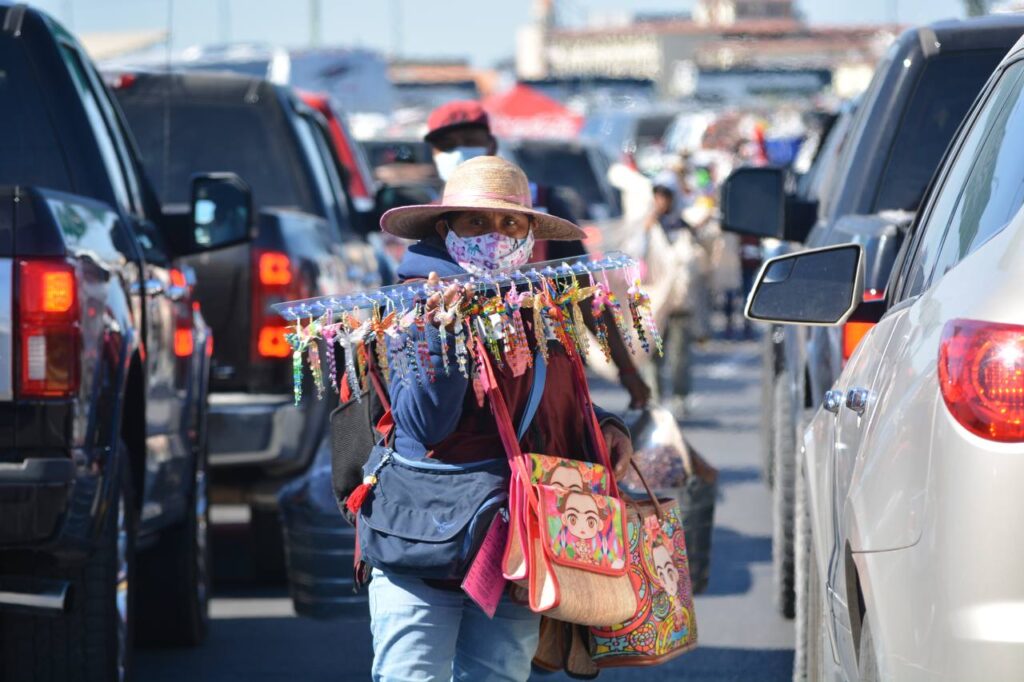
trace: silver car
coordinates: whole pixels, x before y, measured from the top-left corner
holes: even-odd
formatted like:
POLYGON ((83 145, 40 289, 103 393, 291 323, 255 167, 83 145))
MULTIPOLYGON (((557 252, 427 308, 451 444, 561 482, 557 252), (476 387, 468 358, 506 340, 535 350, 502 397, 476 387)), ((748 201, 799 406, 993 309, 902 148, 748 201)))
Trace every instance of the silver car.
POLYGON ((1024 232, 1024 39, 1007 55, 986 85, 950 147, 899 256, 883 301, 862 301, 863 257, 859 245, 843 245, 783 256, 766 263, 748 302, 749 317, 784 324, 838 324, 849 320, 875 324, 862 341, 803 434, 798 499, 798 607, 806 610, 808 626, 798 634, 797 666, 800 679, 1000 681, 1024 678, 1024 232))

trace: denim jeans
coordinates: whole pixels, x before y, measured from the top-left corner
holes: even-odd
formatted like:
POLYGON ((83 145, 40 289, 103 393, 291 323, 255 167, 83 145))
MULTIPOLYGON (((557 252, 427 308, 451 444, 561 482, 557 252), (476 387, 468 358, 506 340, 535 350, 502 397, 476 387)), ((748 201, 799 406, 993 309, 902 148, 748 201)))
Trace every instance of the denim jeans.
POLYGON ((450 680, 481 682, 525 682, 531 673, 531 662, 538 644, 540 616, 504 597, 493 620, 463 593, 433 587, 418 579, 391 575, 374 568, 369 589, 369 602, 374 651, 372 677, 375 682, 445 681, 450 680))

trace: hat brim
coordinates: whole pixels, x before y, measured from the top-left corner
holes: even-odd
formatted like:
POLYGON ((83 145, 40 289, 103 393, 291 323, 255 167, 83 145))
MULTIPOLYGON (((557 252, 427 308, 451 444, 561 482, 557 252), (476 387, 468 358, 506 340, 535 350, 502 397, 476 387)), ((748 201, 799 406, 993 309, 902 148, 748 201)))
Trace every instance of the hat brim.
POLYGON ((442 126, 427 132, 422 139, 429 144, 434 145, 438 138, 451 131, 467 128, 481 128, 491 134, 489 122, 478 121, 462 121, 442 126))
POLYGON ((586 239, 586 233, 572 222, 515 203, 498 200, 486 200, 475 205, 444 205, 440 204, 414 205, 393 208, 384 213, 380 222, 382 230, 395 236, 408 239, 423 239, 437 234, 435 227, 437 220, 446 213, 466 211, 479 212, 510 212, 530 216, 534 223, 533 233, 535 239, 542 240, 572 241, 586 239))

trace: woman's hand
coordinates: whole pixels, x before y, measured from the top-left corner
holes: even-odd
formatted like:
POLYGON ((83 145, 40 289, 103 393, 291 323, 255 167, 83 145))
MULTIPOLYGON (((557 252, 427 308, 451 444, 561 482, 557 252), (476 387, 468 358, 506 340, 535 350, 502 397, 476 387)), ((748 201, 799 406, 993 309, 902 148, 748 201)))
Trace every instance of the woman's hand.
MULTIPOLYGON (((447 326, 454 321, 448 312, 461 302, 463 291, 462 284, 454 283, 442 292, 432 294, 426 301, 424 315, 426 322, 436 327, 447 326), (442 296, 444 303, 445 314, 438 315, 441 310, 442 296)), ((436 272, 432 272, 428 276, 427 281, 429 288, 437 288, 440 284, 440 279, 436 272)))
POLYGON ((602 424, 601 430, 607 444, 614 468, 614 474, 617 480, 625 475, 629 470, 633 452, 633 447, 630 437, 617 426, 611 423, 602 424))

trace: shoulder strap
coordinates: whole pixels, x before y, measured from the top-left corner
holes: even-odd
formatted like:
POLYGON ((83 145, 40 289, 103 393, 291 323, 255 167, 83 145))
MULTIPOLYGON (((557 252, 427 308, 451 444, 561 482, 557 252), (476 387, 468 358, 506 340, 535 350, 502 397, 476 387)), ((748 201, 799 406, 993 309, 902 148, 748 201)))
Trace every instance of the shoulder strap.
POLYGON ((522 440, 539 406, 544 391, 546 380, 546 363, 541 352, 539 350, 534 353, 534 371, 533 378, 526 408, 523 415, 517 434, 518 439, 522 440))

